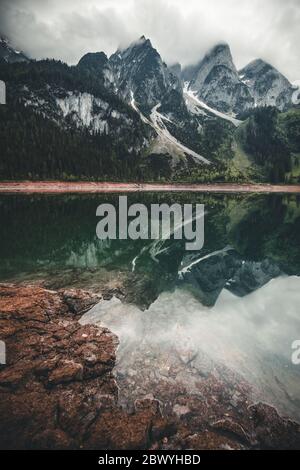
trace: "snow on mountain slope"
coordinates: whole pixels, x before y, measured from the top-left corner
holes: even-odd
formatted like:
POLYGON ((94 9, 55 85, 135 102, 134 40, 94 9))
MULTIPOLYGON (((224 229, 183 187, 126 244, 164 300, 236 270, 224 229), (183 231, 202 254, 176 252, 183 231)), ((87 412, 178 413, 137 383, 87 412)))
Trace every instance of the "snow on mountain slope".
POLYGON ((170 141, 173 144, 185 153, 191 156, 195 159, 200 161, 206 164, 210 164, 209 160, 200 155, 187 147, 181 143, 169 132, 164 123, 163 120, 168 119, 158 112, 158 108, 162 105, 159 103, 155 106, 154 106, 151 112, 150 118, 159 136, 170 141))
POLYGON ((243 122, 230 115, 223 113, 217 110, 212 108, 198 98, 196 92, 192 91, 189 87, 187 83, 186 82, 184 89, 184 96, 187 102, 189 103, 188 108, 191 109, 194 107, 194 114, 198 114, 197 110, 199 107, 210 112, 220 118, 231 122, 237 127, 243 122))
POLYGON ((130 94, 131 98, 130 103, 132 107, 139 115, 142 121, 146 124, 150 125, 152 128, 152 123, 144 116, 138 108, 135 102, 134 95, 131 89, 130 94))
POLYGON ((208 52, 202 60, 196 65, 183 70, 182 75, 185 81, 189 82, 189 87, 197 96, 202 101, 203 101, 211 107, 225 113, 240 113, 250 108, 253 104, 253 99, 248 88, 240 79, 232 58, 230 47, 226 44, 218 44, 208 52))
POLYGON ((177 140, 169 131, 166 127, 163 121, 165 120, 170 121, 170 119, 158 112, 158 109, 161 105, 161 103, 156 104, 151 110, 150 119, 144 116, 138 108, 135 101, 133 92, 131 90, 131 105, 133 108, 140 116, 143 121, 144 122, 154 128, 161 141, 163 145, 166 144, 166 147, 170 149, 171 145, 171 152, 175 150, 183 155, 186 154, 190 155, 194 160, 199 161, 206 164, 210 164, 210 161, 205 158, 194 151, 190 149, 177 140))
POLYGON ((250 109, 261 106, 272 106, 277 107, 280 111, 284 111, 293 105, 299 103, 299 97, 297 91, 287 78, 271 65, 260 59, 254 60, 238 72, 234 64, 229 46, 226 44, 218 44, 208 52, 205 56, 198 64, 187 67, 183 70, 181 75, 184 82, 188 82, 190 91, 191 89, 199 100, 206 103, 210 107, 224 113, 234 112, 235 114, 239 114, 250 109))

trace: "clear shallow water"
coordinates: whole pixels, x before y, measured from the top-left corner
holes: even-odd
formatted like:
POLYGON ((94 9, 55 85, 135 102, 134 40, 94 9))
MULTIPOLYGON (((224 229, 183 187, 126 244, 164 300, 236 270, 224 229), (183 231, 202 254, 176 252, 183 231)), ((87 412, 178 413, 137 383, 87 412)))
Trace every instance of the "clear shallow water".
MULTIPOLYGON (((202 375, 213 373, 216 367, 223 369, 224 377, 228 368, 238 376, 237 381, 247 381, 252 386, 251 399, 262 400, 273 404, 283 413, 300 420, 300 367, 291 363, 291 345, 299 328, 300 277, 281 277, 271 281, 260 289, 242 298, 235 296, 224 289, 221 293, 214 307, 210 308, 202 306, 192 294, 183 289, 162 293, 149 309, 143 312, 135 306, 122 304, 117 298, 101 302, 83 316, 81 323, 93 323, 106 326, 116 333, 120 339, 116 372, 129 377, 132 371, 137 371, 136 384, 140 382, 140 366, 150 361, 152 370, 157 378, 168 377, 168 371, 179 362, 178 372, 171 386, 182 381, 191 393, 195 392, 195 369, 202 375)), ((151 379, 143 389, 143 395, 152 394, 156 380, 151 379)), ((127 395, 127 389, 120 394, 127 395)), ((129 397, 124 396, 124 403, 129 397)))
MULTIPOLYGON (((121 343, 118 353, 117 371, 124 376, 135 375, 137 367, 147 363, 147 373, 166 377, 165 369, 179 360, 178 380, 184 380, 193 389, 192 371, 214 370, 215 365, 227 367, 247 380, 255 389, 254 395, 273 403, 290 416, 300 419, 300 367, 291 363, 291 343, 300 337, 300 278, 300 199, 293 195, 212 195, 190 194, 138 194, 128 195, 128 203, 141 202, 148 206, 152 203, 205 203, 205 241, 203 249, 198 252, 186 252, 185 241, 171 240, 158 244, 150 240, 125 240, 101 241, 96 238, 96 207, 105 201, 118 205, 118 195, 102 195, 34 196, 4 195, 0 197, 0 280, 16 280, 52 279, 56 287, 74 283, 78 286, 95 288, 107 278, 112 281, 120 276, 129 280, 130 288, 134 293, 130 298, 132 305, 125 304, 116 299, 102 302, 87 314, 84 320, 104 324, 120 335, 121 343)), ((138 393, 149 394, 153 380, 138 393)))

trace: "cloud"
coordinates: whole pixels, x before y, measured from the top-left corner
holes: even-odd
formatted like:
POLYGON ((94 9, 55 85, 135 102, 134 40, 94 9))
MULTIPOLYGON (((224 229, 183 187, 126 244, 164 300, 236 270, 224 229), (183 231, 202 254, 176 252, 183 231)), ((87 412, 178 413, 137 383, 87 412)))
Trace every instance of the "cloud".
POLYGON ((300 48, 298 47, 300 38, 300 0, 123 0, 43 0, 2 0, 0 7, 0 31, 8 36, 16 45, 34 58, 53 57, 71 63, 76 63, 83 54, 89 51, 104 50, 108 55, 114 52, 118 46, 125 46, 143 34, 151 39, 153 44, 168 63, 180 62, 185 65, 198 61, 216 42, 225 41, 230 44, 236 65, 239 69, 252 59, 260 57, 270 62, 285 74, 292 80, 300 79, 300 48))

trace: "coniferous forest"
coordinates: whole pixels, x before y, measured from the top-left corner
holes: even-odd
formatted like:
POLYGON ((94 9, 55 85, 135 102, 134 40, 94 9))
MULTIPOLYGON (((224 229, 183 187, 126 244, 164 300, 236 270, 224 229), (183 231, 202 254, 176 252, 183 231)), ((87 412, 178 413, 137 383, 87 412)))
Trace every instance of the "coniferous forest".
POLYGON ((59 61, 49 60, 15 63, 11 64, 0 60, 0 77, 7 85, 7 104, 0 107, 0 137, 1 145, 0 176, 1 180, 22 179, 32 179, 148 181, 225 182, 265 181, 278 183, 299 182, 300 128, 300 109, 296 106, 283 113, 273 107, 261 107, 248 112, 243 118, 243 122, 237 130, 229 121, 208 118, 201 124, 201 133, 197 132, 198 121, 191 121, 178 93, 173 91, 161 106, 161 112, 168 109, 183 120, 180 126, 168 122, 168 129, 185 145, 200 153, 212 163, 208 166, 196 164, 187 154, 185 161, 172 162, 172 155, 151 148, 151 143, 155 137, 155 132, 143 122, 132 108, 109 89, 101 72, 105 60, 101 57, 95 65, 95 58, 86 66, 85 62, 71 67, 59 61), (64 118, 56 110, 56 97, 63 99, 71 93, 92 96, 100 106, 104 102, 120 116, 127 117, 114 119, 109 115, 104 116, 110 127, 109 132, 102 132, 98 129, 78 125, 72 113, 64 118), (248 164, 240 165, 241 154, 248 164))

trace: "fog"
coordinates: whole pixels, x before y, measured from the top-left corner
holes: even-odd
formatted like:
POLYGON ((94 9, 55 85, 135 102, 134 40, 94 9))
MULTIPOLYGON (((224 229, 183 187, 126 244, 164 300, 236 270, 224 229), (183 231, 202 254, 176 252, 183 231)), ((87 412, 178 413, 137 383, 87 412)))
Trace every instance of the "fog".
POLYGON ((53 57, 71 63, 76 63, 85 52, 102 50, 110 56, 119 46, 124 47, 142 35, 149 37, 168 63, 179 62, 184 65, 197 62, 216 42, 225 41, 230 44, 236 65, 240 68, 253 59, 260 57, 273 64, 292 81, 300 78, 300 50, 299 46, 300 34, 300 4, 298 0, 144 0, 47 0, 2 0, 0 6, 0 31, 11 39, 18 48, 22 49, 33 58, 53 57))

